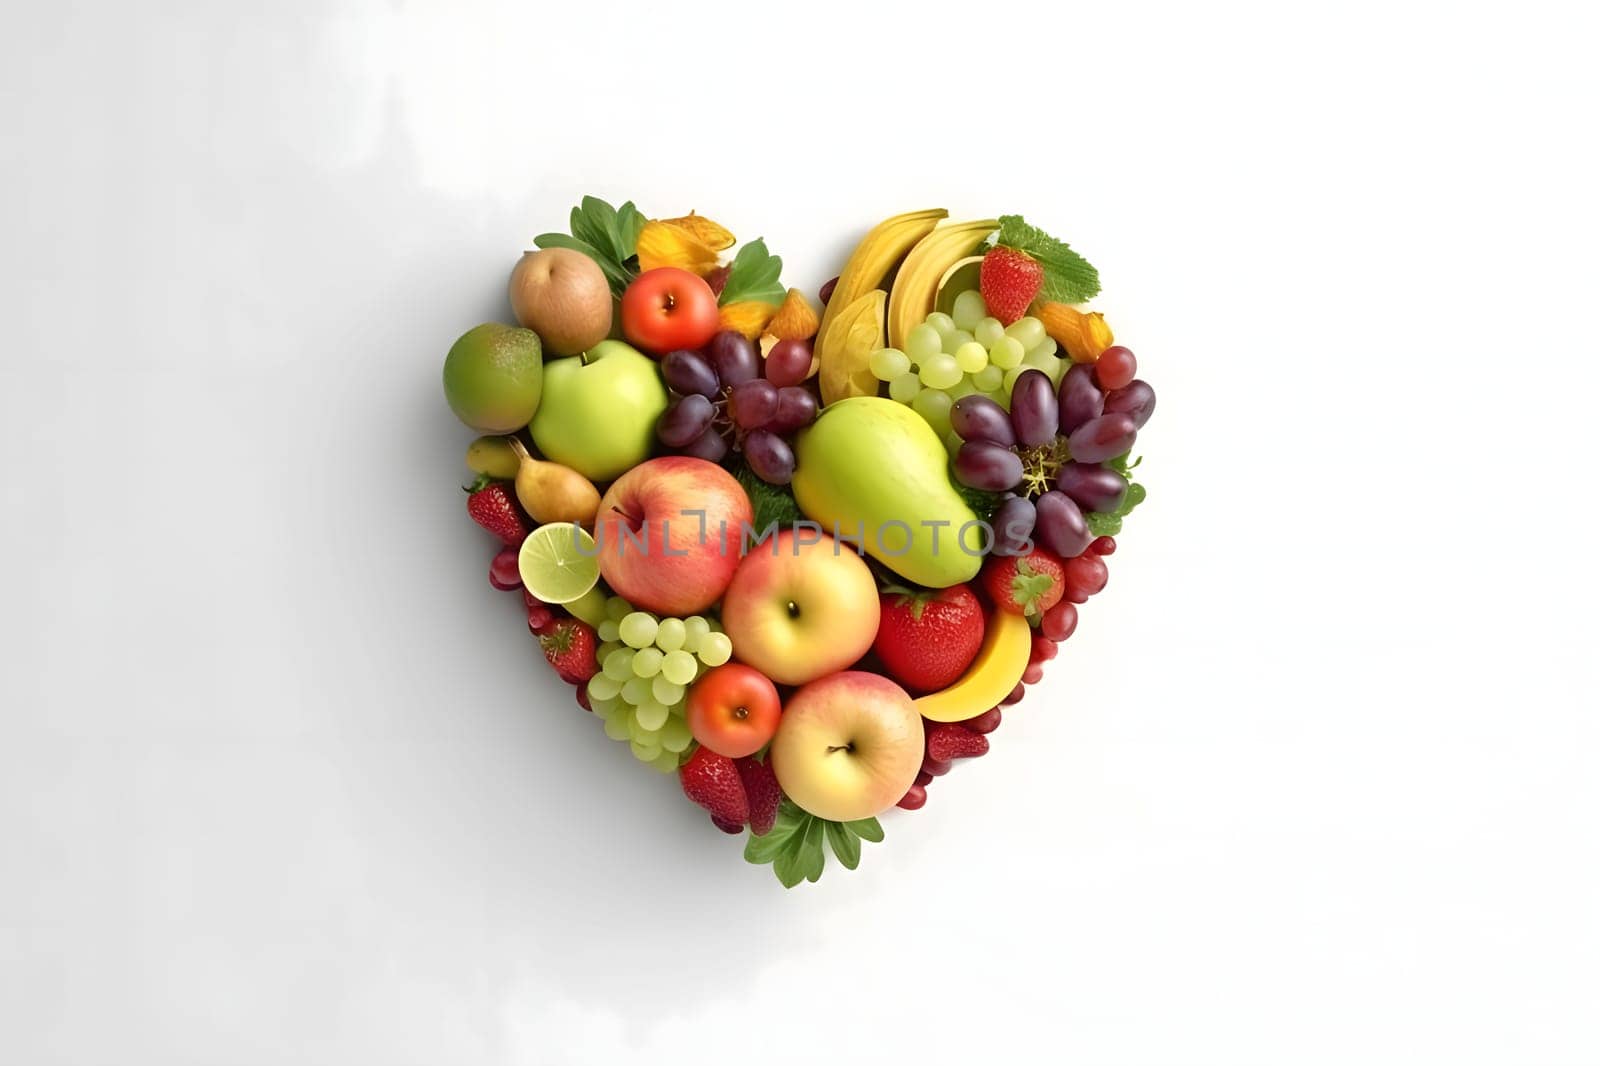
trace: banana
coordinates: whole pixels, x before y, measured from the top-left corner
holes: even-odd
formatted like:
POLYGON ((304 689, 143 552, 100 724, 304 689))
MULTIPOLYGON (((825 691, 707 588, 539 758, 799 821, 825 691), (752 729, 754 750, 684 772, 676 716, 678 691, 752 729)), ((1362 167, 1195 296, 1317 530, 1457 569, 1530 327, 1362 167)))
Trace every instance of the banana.
POLYGON ((907 253, 893 284, 888 309, 888 346, 903 349, 907 335, 933 311, 940 281, 954 264, 972 254, 979 244, 1000 227, 997 219, 942 224, 931 230, 907 253))
MULTIPOLYGON (((853 396, 876 395, 879 383, 868 368, 871 353, 884 346, 884 314, 887 296, 884 290, 873 288, 840 309, 818 335, 816 349, 821 352, 826 344, 827 357, 820 362, 818 381, 823 405, 853 396)), ((830 308, 839 305, 837 290, 830 301, 830 308)))
POLYGON ((822 368, 828 364, 831 347, 828 337, 828 327, 842 310, 879 286, 898 262, 949 213, 943 209, 929 209, 895 215, 879 223, 859 242, 840 274, 822 317, 815 341, 815 353, 822 368))
POLYGON ((925 718, 939 722, 958 722, 974 717, 999 704, 1017 685, 1028 665, 1032 639, 1032 628, 1023 616, 996 609, 991 613, 982 646, 972 664, 962 678, 943 690, 914 700, 915 709, 925 718))

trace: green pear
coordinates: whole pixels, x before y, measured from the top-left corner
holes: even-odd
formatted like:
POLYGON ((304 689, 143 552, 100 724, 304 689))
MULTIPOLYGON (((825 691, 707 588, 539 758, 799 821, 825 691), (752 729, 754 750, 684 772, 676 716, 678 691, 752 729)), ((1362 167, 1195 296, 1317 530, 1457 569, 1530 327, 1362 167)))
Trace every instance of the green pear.
POLYGON ((933 588, 944 588, 974 579, 981 566, 980 552, 988 542, 976 516, 950 483, 947 450, 935 430, 909 407, 882 397, 860 396, 830 403, 811 426, 800 432, 796 442, 797 467, 791 486, 800 509, 830 534, 857 541, 866 552, 909 582, 933 588))

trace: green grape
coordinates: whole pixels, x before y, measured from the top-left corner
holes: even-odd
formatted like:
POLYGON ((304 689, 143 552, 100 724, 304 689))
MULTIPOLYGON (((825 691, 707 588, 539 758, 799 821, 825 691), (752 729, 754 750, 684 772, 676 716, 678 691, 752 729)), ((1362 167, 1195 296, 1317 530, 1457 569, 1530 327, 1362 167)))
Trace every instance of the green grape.
POLYGON ((590 698, 592 708, 600 702, 614 700, 619 694, 621 687, 621 683, 605 674, 597 673, 590 678, 587 684, 587 692, 590 698))
POLYGON ((608 656, 614 651, 618 650, 625 647, 618 642, 606 642, 598 644, 596 652, 596 662, 603 664, 608 656))
MULTIPOLYGON (((592 712, 604 720, 616 716, 623 705, 620 700, 615 697, 602 699, 590 696, 590 707, 592 712)), ((596 675, 597 678, 604 675, 596 675)))
POLYGON ((1053 366, 1046 370, 1051 378, 1053 385, 1058 389, 1070 364, 1068 360, 1064 360, 1056 357, 1053 361, 1053 366))
MULTIPOLYGON (((702 638, 711 631, 710 623, 705 617, 696 615, 684 620, 685 630, 685 638, 681 647, 683 651, 693 654, 697 649, 702 638)), ((670 652, 674 649, 662 649, 670 652)))
POLYGON ((1004 409, 1009 410, 1010 396, 1009 390, 1003 376, 1001 387, 983 394, 998 404, 1004 409))
MULTIPOLYGON (((660 676, 670 683, 678 685, 687 685, 695 679, 696 674, 694 656, 682 649, 666 654, 660 676)), ((704 654, 716 635, 708 634, 698 642, 699 654, 704 654)))
POLYGON ((980 292, 976 290, 967 290, 956 296, 952 308, 952 318, 957 328, 971 331, 987 314, 987 307, 980 292))
POLYGON ((621 686, 620 695, 625 702, 636 707, 647 700, 651 693, 651 682, 644 678, 634 676, 627 679, 621 686))
POLYGON ((910 369, 911 361, 904 352, 894 348, 882 348, 873 352, 869 358, 869 370, 879 380, 887 383, 910 369))
POLYGON ((679 767, 679 754, 663 748, 662 752, 656 759, 651 761, 650 766, 663 773, 674 773, 679 767))
POLYGON ((662 727, 659 734, 660 743, 666 751, 675 752, 682 752, 688 745, 693 737, 684 718, 679 715, 670 715, 662 727))
POLYGON ((1023 361, 1023 365, 1049 372, 1058 361, 1054 354, 1046 352, 1041 348, 1036 348, 1025 354, 1023 361))
POLYGON ((619 636, 618 623, 608 617, 599 623, 596 629, 597 639, 603 643, 611 643, 617 641, 619 636))
POLYGON ((620 597, 613 596, 607 600, 605 605, 606 617, 613 621, 618 622, 633 610, 632 606, 620 597))
POLYGON ((665 724, 670 716, 667 706, 652 699, 648 699, 637 706, 634 713, 641 727, 649 730, 653 733, 661 729, 665 724))
POLYGON ((945 354, 953 354, 964 344, 973 342, 974 338, 972 334, 965 330, 957 329, 943 336, 943 350, 945 354))
POLYGON ((992 362, 973 377, 972 382, 975 391, 987 393, 995 391, 1001 387, 1005 370, 992 362))
POLYGON ((965 375, 960 382, 945 391, 952 401, 960 399, 977 391, 973 377, 965 375))
POLYGON ((889 386, 890 397, 898 403, 910 403, 921 388, 919 376, 916 372, 909 372, 893 380, 889 386))
POLYGON ((659 622, 654 645, 663 652, 675 651, 682 647, 686 636, 685 624, 681 619, 673 618, 664 618, 659 622))
POLYGON ((1003 384, 1003 389, 1008 396, 1013 389, 1018 378, 1030 368, 1023 365, 1019 365, 1006 372, 1003 384))
POLYGON ((1042 353, 1054 356, 1058 356, 1058 344, 1053 338, 1046 336, 1037 345, 1029 349, 1029 354, 1042 353))
POLYGON ((664 656, 662 652, 656 647, 647 647, 637 651, 633 657, 632 668, 635 675, 640 678, 650 678, 659 673, 664 656))
POLYGON ((625 647, 614 651, 607 655, 602 665, 602 669, 605 675, 619 682, 626 682, 632 675, 632 664, 633 652, 625 647))
MULTIPOLYGON (((669 707, 677 706, 684 698, 685 692, 685 684, 669 681, 664 675, 659 675, 651 681, 651 694, 654 700, 669 707)), ((674 654, 688 654, 686 653, 670 653, 674 654)))
POLYGON ((966 442, 952 429, 943 435, 943 441, 946 448, 953 459, 960 450, 961 446, 966 442))
POLYGON ((930 326, 943 338, 957 329, 955 323, 949 315, 937 311, 928 315, 923 324, 930 326))
POLYGON ((920 369, 920 380, 922 385, 927 388, 940 390, 951 387, 961 380, 962 373, 953 355, 941 354, 929 359, 920 369))
POLYGON ((989 350, 989 359, 991 364, 1000 368, 1004 371, 1008 371, 1021 364, 1025 353, 1025 348, 1017 339, 1009 336, 1004 336, 989 350))
POLYGON ((604 723, 604 731, 607 737, 616 741, 626 741, 630 739, 630 733, 629 729, 631 718, 631 714, 614 714, 605 718, 604 723))
POLYGON ((646 729, 638 719, 637 708, 630 708, 623 711, 623 718, 628 727, 629 737, 636 742, 645 743, 655 743, 655 731, 646 729))
POLYGON ((927 390, 920 393, 911 404, 912 409, 926 421, 942 432, 940 425, 941 420, 946 428, 949 424, 949 412, 953 402, 950 396, 944 392, 933 390, 927 390))
POLYGON ((987 349, 992 347, 999 338, 1004 335, 1004 328, 997 318, 991 316, 981 320, 973 329, 975 339, 987 349))
POLYGON ((655 618, 648 613, 635 611, 626 616, 619 624, 619 634, 629 647, 637 649, 645 648, 654 642, 658 626, 655 618))
POLYGON ((712 633, 703 640, 698 654, 703 663, 710 667, 720 666, 729 661, 732 653, 731 639, 725 633, 712 633))
POLYGON ((942 337, 939 331, 925 322, 915 327, 908 333, 905 343, 905 353, 913 362, 918 363, 942 351, 942 337))
POLYGON ((630 746, 635 757, 641 762, 652 763, 662 755, 662 750, 659 744, 652 741, 647 743, 634 740, 630 746))
POLYGON ((1036 347, 1046 336, 1043 324, 1039 319, 1031 316, 1025 316, 1004 329, 1006 334, 1020 342, 1024 350, 1036 347))
POLYGON ((971 374, 976 373, 988 365, 989 359, 988 353, 984 345, 975 340, 962 345, 954 354, 957 365, 964 374, 971 374))

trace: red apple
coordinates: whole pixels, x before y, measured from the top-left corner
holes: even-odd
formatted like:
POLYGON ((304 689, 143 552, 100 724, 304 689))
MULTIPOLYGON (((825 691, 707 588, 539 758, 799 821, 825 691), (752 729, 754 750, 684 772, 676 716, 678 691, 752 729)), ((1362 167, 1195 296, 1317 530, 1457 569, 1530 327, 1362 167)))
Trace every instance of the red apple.
POLYGON ((626 472, 612 484, 601 500, 595 527, 600 574, 610 588, 637 608, 676 618, 699 613, 715 604, 729 584, 739 562, 744 531, 754 519, 750 500, 733 476, 712 462, 687 456, 668 456, 647 461, 626 472))
POLYGON ((782 685, 799 685, 856 663, 872 645, 878 628, 880 612, 878 591, 870 569, 853 548, 815 530, 784 530, 751 549, 727 586, 722 609, 723 625, 732 642, 734 656, 782 685))
POLYGON ((693 736, 703 747, 730 758, 741 758, 755 753, 771 739, 780 724, 781 704, 775 684, 750 666, 730 662, 709 671, 689 689, 686 705, 686 722, 693 736))
POLYGON ((873 817, 895 805, 915 782, 924 757, 923 722, 908 694, 887 677, 866 671, 843 671, 809 683, 793 695, 784 709, 768 757, 782 790, 801 808, 825 820, 844 821, 873 817))
POLYGON ((620 307, 624 335, 635 345, 657 355, 680 349, 697 349, 705 345, 719 329, 718 301, 710 286, 701 278, 690 272, 676 267, 659 267, 640 274, 624 291, 620 307))

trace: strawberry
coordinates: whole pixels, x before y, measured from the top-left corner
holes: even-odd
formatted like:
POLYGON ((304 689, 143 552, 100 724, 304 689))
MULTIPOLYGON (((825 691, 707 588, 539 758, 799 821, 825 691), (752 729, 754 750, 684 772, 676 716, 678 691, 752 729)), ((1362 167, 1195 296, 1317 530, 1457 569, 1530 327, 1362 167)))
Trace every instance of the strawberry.
POLYGON ((759 761, 752 756, 745 756, 734 761, 746 793, 750 815, 749 820, 752 833, 757 836, 762 836, 769 832, 774 825, 782 796, 782 792, 770 763, 759 761))
POLYGON ((931 759, 947 762, 959 758, 980 756, 988 752, 989 744, 987 737, 967 729, 956 723, 942 723, 929 730, 927 737, 927 755, 931 759))
POLYGON ((568 618, 549 626, 537 638, 545 656, 562 680, 570 684, 581 684, 588 681, 597 671, 596 650, 596 633, 589 625, 579 620, 568 618))
POLYGON ((703 746, 698 748, 679 769, 680 784, 687 798, 710 812, 713 821, 726 832, 728 825, 742 826, 750 820, 750 810, 746 790, 734 761, 703 746))
POLYGON ((476 523, 510 547, 520 547, 529 531, 523 520, 507 483, 489 481, 485 475, 468 487, 467 512, 476 523))
POLYGON ((880 622, 873 647, 889 674, 912 691, 930 692, 945 688, 957 680, 976 657, 986 631, 982 608, 969 586, 959 585, 932 592, 916 592, 896 586, 888 589, 880 596, 880 622))
POLYGON ((1035 547, 1029 554, 1018 556, 992 556, 982 573, 985 588, 997 608, 1012 613, 1038 617, 1058 603, 1066 592, 1065 564, 1058 556, 1041 547, 1035 547))
POLYGON ((997 245, 986 253, 980 267, 980 291, 989 312, 1004 325, 1010 325, 1025 315, 1043 286, 1044 270, 1038 262, 1022 251, 997 245))
POLYGON ((918 810, 926 803, 927 796, 925 786, 915 784, 910 787, 905 795, 897 802, 896 806, 908 810, 918 810))

